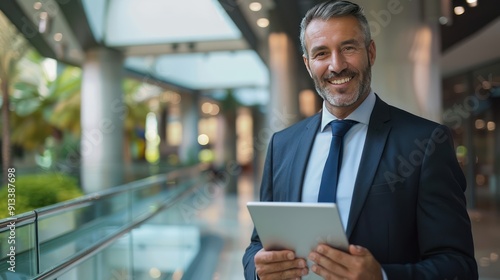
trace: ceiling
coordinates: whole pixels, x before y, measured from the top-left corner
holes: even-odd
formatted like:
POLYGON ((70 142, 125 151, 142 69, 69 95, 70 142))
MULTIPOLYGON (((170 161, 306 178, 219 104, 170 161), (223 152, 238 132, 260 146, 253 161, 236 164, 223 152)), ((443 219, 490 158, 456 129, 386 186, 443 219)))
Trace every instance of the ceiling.
MULTIPOLYGON (((189 91, 212 90, 219 88, 244 88, 262 92, 269 86, 269 75, 266 63, 267 37, 270 31, 285 32, 295 40, 297 52, 300 52, 299 35, 300 20, 308 9, 323 0, 259 0, 262 7, 259 11, 251 11, 248 6, 255 0, 143 0, 139 2, 134 0, 80 0, 76 1, 60 0, 14 0, 0 2, 0 8, 41 54, 70 64, 79 65, 83 62, 85 50, 103 45, 121 51, 125 57, 125 66, 131 74, 148 76, 189 91), (256 21, 263 17, 270 19, 269 27, 258 27, 256 21), (41 12, 45 12, 49 19, 45 23, 41 12), (61 40, 56 40, 56 33, 63 34, 61 40)), ((441 15, 448 15, 448 25, 441 25, 443 64, 453 60, 453 69, 459 69, 456 60, 457 50, 467 45, 466 49, 458 54, 481 46, 474 46, 474 36, 485 30, 492 32, 485 35, 495 42, 499 40, 500 27, 491 23, 500 15, 496 0, 479 0, 477 7, 469 8, 465 0, 440 0, 449 7, 440 11, 441 15), (453 15, 451 9, 458 5, 465 7, 465 13, 460 16, 453 15)), ((266 103, 265 94, 254 94, 261 99, 254 102, 266 103)), ((296 58, 301 62, 301 53, 296 58)))

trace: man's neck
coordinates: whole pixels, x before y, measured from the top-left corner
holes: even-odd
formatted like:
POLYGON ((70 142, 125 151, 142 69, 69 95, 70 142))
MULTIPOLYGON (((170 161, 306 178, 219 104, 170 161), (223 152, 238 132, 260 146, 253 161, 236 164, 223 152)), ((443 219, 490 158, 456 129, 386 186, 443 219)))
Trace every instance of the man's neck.
POLYGON ((347 106, 334 106, 325 100, 325 104, 328 111, 337 118, 340 119, 344 119, 348 116, 359 107, 368 96, 370 94, 371 90, 371 88, 367 93, 363 94, 354 104, 347 106))

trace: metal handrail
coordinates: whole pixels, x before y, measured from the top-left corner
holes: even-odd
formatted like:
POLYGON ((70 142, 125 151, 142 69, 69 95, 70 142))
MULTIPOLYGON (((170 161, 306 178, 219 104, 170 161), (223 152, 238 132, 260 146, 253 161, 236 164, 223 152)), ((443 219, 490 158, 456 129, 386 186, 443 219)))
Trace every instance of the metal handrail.
MULTIPOLYGON (((37 209, 38 218, 60 213, 60 212, 83 207, 96 200, 119 194, 128 191, 143 188, 152 184, 159 183, 167 180, 174 179, 186 173, 190 173, 209 170, 210 164, 202 163, 195 166, 177 170, 174 170, 165 174, 155 175, 149 177, 101 191, 81 196, 76 198, 37 209)), ((7 228, 11 221, 15 220, 18 227, 25 224, 34 222, 36 218, 36 213, 32 211, 29 212, 22 213, 15 216, 3 219, 0 220, 0 233, 7 230, 7 228)))
POLYGON ((23 213, 18 215, 0 220, 0 233, 10 230, 9 228, 8 228, 12 221, 15 221, 16 227, 20 227, 25 225, 28 224, 34 223, 36 219, 36 214, 33 210, 29 212, 23 213))
POLYGON ((105 190, 86 195, 70 200, 37 209, 38 217, 39 218, 59 213, 63 211, 67 211, 70 209, 74 209, 82 207, 94 201, 129 191, 143 188, 152 184, 158 183, 169 180, 174 179, 187 173, 191 173, 208 170, 209 164, 203 163, 195 166, 182 169, 174 170, 165 174, 151 176, 143 179, 128 183, 105 190))
POLYGON ((79 264, 92 257, 106 248, 125 234, 136 228, 162 211, 172 206, 177 202, 191 193, 205 181, 203 181, 185 190, 173 198, 165 200, 158 208, 151 212, 143 214, 141 217, 129 225, 122 227, 119 231, 88 248, 82 251, 71 258, 60 264, 36 276, 32 280, 54 279, 60 276, 79 264))
MULTIPOLYGON (((160 175, 156 175, 109 189, 94 193, 85 195, 77 198, 38 209, 1 220, 0 221, 0 233, 9 230, 8 226, 14 220, 17 227, 29 224, 33 224, 37 226, 40 219, 48 216, 55 215, 86 206, 99 200, 126 192, 138 190, 145 188, 154 184, 175 180, 182 176, 196 175, 203 174, 211 169, 209 164, 200 164, 198 165, 176 170, 160 175)), ((178 201, 195 190, 201 183, 208 181, 204 176, 204 180, 199 182, 164 200, 155 209, 143 214, 135 219, 131 223, 120 228, 113 234, 104 238, 92 246, 80 252, 62 263, 43 272, 32 279, 45 279, 57 277, 101 251, 125 234, 153 217, 158 213, 170 207, 178 201)), ((37 271, 40 273, 39 266, 37 263, 37 271)), ((36 230, 36 236, 38 239, 38 230, 36 230)), ((41 245, 37 240, 37 246, 41 245)))

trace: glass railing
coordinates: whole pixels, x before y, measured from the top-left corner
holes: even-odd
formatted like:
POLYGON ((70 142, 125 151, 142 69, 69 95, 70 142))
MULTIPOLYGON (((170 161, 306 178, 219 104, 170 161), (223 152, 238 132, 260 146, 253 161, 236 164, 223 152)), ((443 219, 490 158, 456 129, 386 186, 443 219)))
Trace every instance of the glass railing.
POLYGON ((0 279, 152 279, 181 279, 193 266, 200 249, 201 235, 199 228, 188 221, 189 209, 186 204, 198 189, 204 187, 212 181, 213 177, 208 165, 200 165, 171 172, 164 175, 158 175, 100 192, 88 195, 0 221, 0 279))

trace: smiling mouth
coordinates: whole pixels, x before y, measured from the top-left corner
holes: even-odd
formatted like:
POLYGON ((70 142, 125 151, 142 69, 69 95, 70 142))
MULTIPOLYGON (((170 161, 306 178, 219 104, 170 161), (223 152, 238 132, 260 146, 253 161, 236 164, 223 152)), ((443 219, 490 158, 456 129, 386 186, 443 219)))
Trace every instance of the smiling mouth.
POLYGON ((350 81, 354 77, 344 77, 346 78, 336 79, 332 79, 328 81, 330 83, 335 85, 339 85, 344 84, 350 81))

